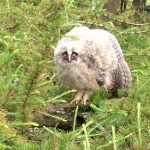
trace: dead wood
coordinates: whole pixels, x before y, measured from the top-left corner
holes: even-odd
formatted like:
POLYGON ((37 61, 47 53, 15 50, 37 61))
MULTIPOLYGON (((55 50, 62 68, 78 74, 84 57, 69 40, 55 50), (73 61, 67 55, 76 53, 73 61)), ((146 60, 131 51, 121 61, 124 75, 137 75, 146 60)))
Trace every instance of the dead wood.
MULTIPOLYGON (((71 130, 73 125, 75 112, 76 108, 76 105, 73 105, 69 103, 62 105, 56 104, 50 105, 44 108, 43 109, 43 110, 34 115, 33 116, 32 121, 37 122, 39 125, 39 127, 45 126, 50 127, 55 127, 66 130, 71 130)), ((79 107, 76 119, 76 126, 81 126, 85 121, 89 115, 90 114, 89 111, 91 109, 89 105, 90 104, 85 105, 87 106, 79 105, 79 107)))

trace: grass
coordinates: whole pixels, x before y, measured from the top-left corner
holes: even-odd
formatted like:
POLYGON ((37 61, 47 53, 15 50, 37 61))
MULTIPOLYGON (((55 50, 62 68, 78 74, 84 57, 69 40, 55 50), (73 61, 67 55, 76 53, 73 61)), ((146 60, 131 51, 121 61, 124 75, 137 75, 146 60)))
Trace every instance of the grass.
POLYGON ((140 109, 141 105, 139 102, 137 105, 138 112, 137 110, 137 117, 138 129, 139 141, 140 149, 142 145, 141 129, 141 115, 140 111, 141 107, 140 109))
MULTIPOLYGON (((56 1, 36 0, 29 0, 23 1, 11 0, 1 1, 0 2, 0 86, 0 149, 19 149, 42 150, 57 149, 61 150, 88 149, 94 150, 103 149, 134 149, 132 150, 142 149, 146 150, 150 149, 150 110, 149 112, 150 99, 150 30, 148 25, 138 26, 125 24, 125 22, 135 22, 136 18, 134 16, 135 11, 130 9, 124 12, 118 16, 114 16, 116 19, 125 21, 122 25, 110 23, 104 23, 99 16, 103 13, 102 6, 97 0, 88 1, 60 0, 56 1), (76 116, 78 112, 78 107, 76 108, 73 126, 73 130, 69 132, 54 128, 43 127, 43 128, 27 133, 25 129, 29 130, 31 125, 37 126, 36 123, 31 122, 32 114, 37 111, 41 111, 41 108, 54 103, 65 103, 73 98, 75 90, 71 89, 69 91, 63 87, 58 81, 53 60, 53 53, 56 45, 61 36, 73 27, 80 24, 93 28, 104 28, 115 34, 123 50, 124 55, 131 69, 132 75, 132 87, 128 97, 109 100, 107 94, 103 91, 96 91, 91 97, 91 115, 82 127, 76 127, 76 116), (10 116, 10 120, 8 123, 4 117, 10 116), (15 116, 15 121, 12 120, 15 116)), ((145 11, 141 18, 145 23, 150 22, 150 17, 145 11)))
POLYGON ((113 140, 114 150, 117 150, 116 139, 115 131, 115 127, 113 126, 112 125, 112 130, 113 140))

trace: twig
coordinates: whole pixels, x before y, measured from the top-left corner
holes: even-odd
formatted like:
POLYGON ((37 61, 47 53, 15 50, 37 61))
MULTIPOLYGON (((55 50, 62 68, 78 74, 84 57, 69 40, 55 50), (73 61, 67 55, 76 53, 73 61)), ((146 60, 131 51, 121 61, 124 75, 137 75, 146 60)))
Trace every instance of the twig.
POLYGON ((5 28, 10 30, 14 29, 20 25, 19 23, 15 24, 11 24, 6 26, 5 28))
MULTIPOLYGON (((133 34, 138 34, 147 33, 149 31, 149 27, 145 30, 132 32, 121 32, 117 31, 119 33, 115 36, 120 36, 124 34, 126 35, 133 34)), ((78 23, 87 24, 96 26, 101 27, 105 28, 103 29, 111 30, 110 28, 105 26, 102 24, 97 23, 93 22, 79 21, 78 22, 78 23)), ((116 31, 113 30, 115 33, 116 31)), ((146 25, 145 23, 144 25, 146 25)), ((142 24, 141 25, 142 27, 142 24)))
POLYGON ((104 133, 104 137, 107 141, 111 136, 107 131, 102 125, 101 125, 100 125, 96 128, 99 130, 103 132, 104 133))
POLYGON ((0 102, 1 105, 5 105, 8 101, 14 97, 16 93, 16 91, 12 89, 10 89, 7 93, 5 97, 4 96, 4 100, 2 100, 1 104, 0 102))
POLYGON ((148 23, 136 23, 124 21, 116 18, 113 17, 115 16, 110 16, 110 14, 103 14, 103 16, 104 16, 115 21, 129 25, 134 26, 145 26, 150 24, 148 23))
POLYGON ((91 22, 82 21, 78 21, 78 23, 89 24, 89 25, 93 25, 101 27, 104 27, 104 25, 99 23, 91 22))
POLYGON ((135 34, 147 33, 149 31, 149 27, 148 29, 140 31, 130 32, 120 32, 116 35, 126 34, 127 35, 132 34, 130 35, 135 34))
POLYGON ((30 80, 30 84, 28 81, 27 85, 26 89, 27 87, 27 89, 25 93, 25 99, 23 100, 22 109, 22 120, 23 122, 27 121, 27 116, 26 118, 27 113, 27 109, 26 111, 28 100, 30 96, 32 88, 38 76, 39 68, 36 67, 35 71, 33 72, 32 73, 33 76, 30 76, 33 78, 30 80))

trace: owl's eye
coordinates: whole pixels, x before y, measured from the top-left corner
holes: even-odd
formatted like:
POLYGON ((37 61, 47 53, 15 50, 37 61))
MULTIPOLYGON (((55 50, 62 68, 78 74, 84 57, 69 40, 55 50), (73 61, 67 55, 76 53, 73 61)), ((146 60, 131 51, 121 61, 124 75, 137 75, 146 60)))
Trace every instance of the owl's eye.
POLYGON ((63 60, 68 60, 68 55, 67 51, 66 51, 62 53, 62 56, 63 60))
POLYGON ((71 56, 72 61, 73 60, 76 60, 78 55, 76 52, 73 52, 71 56))

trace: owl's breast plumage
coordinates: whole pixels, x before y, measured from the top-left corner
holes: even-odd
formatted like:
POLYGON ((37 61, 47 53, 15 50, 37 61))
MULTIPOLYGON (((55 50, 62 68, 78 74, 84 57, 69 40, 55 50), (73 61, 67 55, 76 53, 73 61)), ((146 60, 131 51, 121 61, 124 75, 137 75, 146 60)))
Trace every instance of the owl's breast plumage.
POLYGON ((83 64, 81 63, 80 65, 74 64, 76 65, 70 64, 68 64, 64 66, 63 65, 58 67, 57 68, 57 72, 59 75, 59 79, 64 86, 70 88, 80 89, 84 89, 95 90, 97 87, 98 89, 98 83, 97 85, 96 79, 95 72, 93 72, 90 70, 89 70, 88 66, 86 66, 83 62, 83 64))

